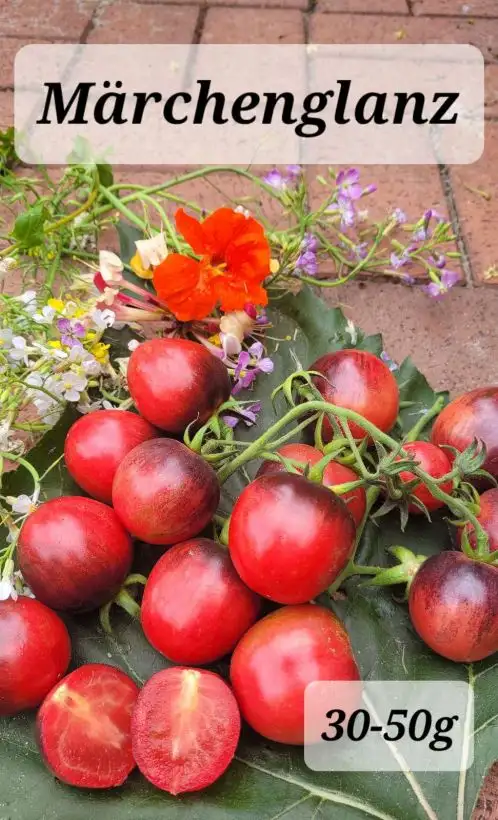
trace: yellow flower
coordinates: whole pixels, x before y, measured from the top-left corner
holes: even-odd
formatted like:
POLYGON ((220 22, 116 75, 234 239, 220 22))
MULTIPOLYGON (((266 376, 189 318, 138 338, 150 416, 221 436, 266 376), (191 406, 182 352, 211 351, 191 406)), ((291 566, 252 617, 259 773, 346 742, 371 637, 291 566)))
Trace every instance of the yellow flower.
POLYGON ((108 352, 110 345, 99 342, 93 345, 91 349, 91 352, 95 357, 100 364, 105 364, 108 359, 108 352))
POLYGON ((81 318, 81 317, 86 315, 86 311, 82 308, 77 308, 74 312, 72 316, 74 318, 81 318))
POLYGON ((144 268, 138 251, 130 260, 130 265, 133 271, 139 278, 152 280, 154 273, 152 268, 148 269, 144 268))
POLYGON ((62 313, 64 309, 65 305, 65 303, 60 299, 54 298, 50 298, 47 303, 49 307, 50 307, 58 313, 62 313))
POLYGON ((48 346, 49 346, 56 349, 62 349, 62 345, 60 341, 58 340, 53 340, 48 342, 48 346))
POLYGON ((272 274, 276 274, 279 270, 280 266, 278 259, 273 258, 271 259, 270 260, 270 271, 272 274))
POLYGON ((212 335, 214 336, 209 337, 208 341, 212 344, 217 345, 215 346, 221 347, 221 342, 219 334, 212 335))

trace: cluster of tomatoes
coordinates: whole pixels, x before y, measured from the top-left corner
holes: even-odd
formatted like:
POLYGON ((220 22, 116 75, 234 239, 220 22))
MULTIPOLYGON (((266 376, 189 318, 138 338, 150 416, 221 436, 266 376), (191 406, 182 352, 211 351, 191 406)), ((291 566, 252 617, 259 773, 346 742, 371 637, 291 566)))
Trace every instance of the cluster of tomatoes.
MULTIPOLYGON (((49 768, 61 780, 75 786, 106 788, 122 784, 135 766, 156 786, 173 794, 201 789, 216 781, 236 754, 242 716, 255 731, 274 741, 298 745, 304 743, 304 689, 314 680, 359 680, 359 673, 345 627, 329 609, 310 602, 331 586, 349 562, 366 509, 366 492, 361 485, 338 497, 329 487, 359 479, 351 468, 330 460, 319 483, 308 479, 305 468, 318 463, 324 454, 307 444, 289 444, 279 449, 284 461, 263 461, 256 478, 240 494, 229 517, 228 548, 201 535, 214 516, 220 499, 220 483, 211 465, 177 439, 192 421, 202 425, 230 395, 230 382, 224 365, 199 344, 185 340, 167 339, 143 342, 132 354, 128 371, 129 390, 139 412, 104 410, 82 417, 70 428, 65 445, 66 468, 88 496, 57 497, 40 505, 24 522, 17 549, 18 566, 35 597, 0 602, 0 715, 40 706, 37 723, 40 749, 49 768), (104 606, 118 595, 131 571, 134 540, 164 547, 145 584, 140 614, 143 631, 151 645, 175 665, 154 674, 141 690, 124 672, 109 665, 87 664, 66 675, 71 656, 70 637, 58 612, 82 613, 104 606), (231 654, 229 686, 220 676, 203 668, 231 654), (301 465, 298 473, 285 470, 285 457, 301 465)), ((410 588, 410 615, 419 635, 436 651, 455 660, 475 660, 498 650, 498 569, 455 552, 436 555, 423 564, 410 588)), ((349 350, 328 354, 311 365, 316 385, 326 401, 355 411, 384 431, 392 429, 400 409, 396 379, 380 359, 363 351, 349 350)), ((440 444, 463 450, 477 436, 487 445, 486 469, 498 476, 498 387, 472 393, 448 406, 435 423, 431 442, 411 442, 404 447, 430 476, 438 479, 451 471, 451 458, 440 444)), ((480 522, 489 533, 491 550, 497 548, 498 489, 482 495, 480 522)), ((422 483, 411 491, 430 511, 442 504, 422 483)), ((322 428, 325 441, 333 439, 334 429, 327 421, 322 428)), ((365 438, 365 430, 351 423, 351 431, 357 439, 365 438)), ((410 483, 414 477, 408 470, 401 478, 410 483)))

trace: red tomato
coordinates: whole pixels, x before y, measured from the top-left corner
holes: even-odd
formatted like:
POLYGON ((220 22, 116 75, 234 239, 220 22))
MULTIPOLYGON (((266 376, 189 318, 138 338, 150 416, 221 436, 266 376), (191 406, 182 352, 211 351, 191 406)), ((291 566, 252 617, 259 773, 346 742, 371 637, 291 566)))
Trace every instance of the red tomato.
POLYGON ((485 658, 498 651, 498 568, 472 560, 458 552, 448 551, 430 557, 420 567, 411 585, 409 593, 409 611, 413 625, 421 639, 435 652, 453 661, 468 663, 485 658))
POLYGON ((83 611, 94 609, 111 600, 117 593, 130 570, 133 556, 132 543, 130 537, 121 524, 114 510, 98 501, 76 496, 56 498, 46 502, 28 516, 22 528, 18 545, 18 559, 23 576, 37 598, 50 607, 61 610, 83 611))
MULTIPOLYGON (((307 464, 313 465, 317 463, 323 458, 323 454, 318 449, 306 444, 287 444, 278 449, 278 453, 287 458, 307 464)), ((352 469, 335 461, 330 461, 325 470, 323 476, 323 484, 329 487, 358 480, 358 476, 352 469)), ((357 526, 361 523, 366 509, 366 494, 364 488, 357 488, 339 496, 347 505, 357 526)), ((261 465, 255 477, 285 471, 285 466, 280 462, 268 460, 261 465)))
POLYGON ((136 537, 148 543, 166 545, 189 539, 201 532, 211 520, 217 508, 220 496, 220 489, 216 474, 210 465, 199 455, 188 449, 184 444, 172 439, 162 438, 144 442, 128 454, 117 469, 113 485, 113 505, 124 526, 136 537))
POLYGON ((467 448, 476 438, 482 441, 486 447, 487 456, 483 468, 498 479, 498 386, 491 386, 473 390, 457 398, 445 407, 437 418, 432 429, 431 440, 437 446, 447 445, 453 447, 460 452, 467 448))
POLYGON ((211 672, 180 667, 173 667, 154 674, 141 690, 132 721, 133 752, 139 769, 149 781, 159 788, 174 795, 203 789, 215 782, 224 772, 234 756, 240 733, 240 715, 236 700, 227 684, 217 675, 211 672))
POLYGON ((45 605, 31 598, 21 596, 15 601, 11 599, 0 602, 0 716, 9 715, 38 706, 57 681, 63 676, 69 664, 71 653, 70 639, 66 628, 61 619, 45 605))
MULTIPOLYGON (((476 517, 488 536, 490 552, 498 551, 498 488, 493 488, 482 493, 480 497, 480 511, 476 517)), ((471 546, 476 549, 476 539, 473 524, 467 523, 464 528, 468 535, 471 546)), ((462 528, 458 526, 457 533, 457 542, 461 547, 462 535, 462 528)))
POLYGON ((345 566, 353 550, 356 529, 352 517, 343 501, 325 487, 311 482, 298 474, 278 473, 263 476, 250 483, 243 491, 234 506, 229 524, 229 544, 230 554, 236 569, 244 582, 257 593, 278 603, 303 603, 317 596, 330 585, 345 566))
POLYGON ((260 608, 260 599, 243 584, 236 572, 226 550, 215 542, 204 538, 198 538, 173 547, 162 556, 153 569, 145 587, 141 609, 141 621, 146 636, 153 647, 175 663, 201 665, 217 660, 232 650, 237 642, 257 618, 260 608))
POLYGON ((156 437, 158 432, 146 421, 135 413, 117 410, 101 410, 83 416, 75 422, 66 436, 64 452, 67 469, 73 478, 85 492, 100 501, 110 504, 112 499, 112 484, 117 467, 126 455, 136 446, 144 441, 156 437))
POLYGON ((304 743, 304 693, 307 685, 316 681, 359 681, 359 674, 347 633, 342 624, 333 613, 321 606, 308 604, 279 608, 255 624, 241 639, 232 656, 230 678, 242 715, 252 728, 268 739, 283 743, 299 745, 304 743))
POLYGON ((103 664, 88 664, 80 667, 67 676, 52 690, 43 703, 37 717, 38 740, 41 753, 46 764, 58 779, 73 786, 98 789, 120 786, 135 767, 130 734, 131 716, 139 691, 137 685, 122 670, 103 664))
POLYGON ((127 380, 130 393, 141 415, 154 425, 172 434, 182 433, 192 421, 202 425, 230 395, 231 385, 227 370, 224 364, 207 350, 202 344, 182 339, 154 339, 142 343, 131 355, 127 372, 127 380))
MULTIPOLYGON (((421 441, 405 443, 402 448, 415 458, 421 469, 437 480, 451 471, 451 462, 443 450, 429 442, 421 441)), ((444 506, 444 502, 434 497, 425 484, 420 483, 410 493, 420 500, 426 507, 430 511, 436 510, 444 506)), ((409 471, 400 472, 400 477, 403 482, 409 482, 415 479, 414 474, 409 471)), ((451 480, 439 486, 446 493, 451 494, 454 484, 451 480)), ((423 511, 414 504, 409 504, 409 512, 416 514, 423 514, 423 511)))
MULTIPOLYGON (((353 349, 347 349, 324 355, 311 365, 309 369, 320 372, 326 378, 314 377, 313 382, 326 401, 341 407, 357 412, 384 432, 388 432, 394 425, 399 411, 399 390, 395 377, 383 361, 369 352, 353 349)), ((350 422, 349 426, 354 437, 360 439, 368 435, 362 427, 350 422)), ((326 418, 323 427, 323 439, 328 442, 333 438, 333 429, 326 418)))

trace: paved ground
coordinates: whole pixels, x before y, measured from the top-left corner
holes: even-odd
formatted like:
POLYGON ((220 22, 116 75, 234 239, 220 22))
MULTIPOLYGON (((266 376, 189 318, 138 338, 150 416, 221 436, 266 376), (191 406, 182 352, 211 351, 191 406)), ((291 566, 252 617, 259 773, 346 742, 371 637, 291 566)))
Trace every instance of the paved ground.
MULTIPOLYGON (((423 295, 395 284, 375 282, 354 283, 328 297, 333 303, 342 303, 351 317, 368 331, 382 330, 393 358, 411 354, 435 385, 459 392, 480 383, 498 382, 498 244, 495 240, 498 220, 498 0, 347 0, 211 0, 201 5, 184 0, 174 2, 123 2, 117 0, 0 0, 0 30, 3 36, 0 52, 0 127, 12 122, 13 58, 19 47, 32 42, 146 43, 339 42, 415 43, 452 42, 476 44, 486 59, 486 149, 483 158, 472 166, 437 167, 363 167, 363 177, 380 185, 372 207, 379 212, 398 204, 414 219, 433 204, 451 216, 458 237, 463 281, 443 302, 431 302, 423 295)), ((202 197, 208 207, 237 194, 225 181, 220 181, 219 189, 198 185, 193 194, 202 197)), ((133 169, 120 174, 130 180, 163 177, 164 172, 133 169)), ((310 179, 321 169, 309 169, 310 179)), ((315 198, 315 188, 311 185, 311 199, 315 198)))

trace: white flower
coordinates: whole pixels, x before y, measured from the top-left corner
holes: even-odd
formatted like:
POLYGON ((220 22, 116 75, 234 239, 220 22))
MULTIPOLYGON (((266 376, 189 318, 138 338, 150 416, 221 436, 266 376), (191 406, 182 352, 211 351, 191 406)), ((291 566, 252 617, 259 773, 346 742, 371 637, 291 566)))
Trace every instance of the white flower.
POLYGON ((11 328, 0 328, 0 351, 5 351, 10 349, 12 342, 13 334, 11 328))
POLYGON ((33 511, 35 507, 34 499, 26 494, 22 494, 17 497, 7 497, 7 501, 11 506, 13 512, 22 515, 26 515, 33 511))
POLYGON ((81 373, 94 376, 99 375, 102 371, 101 365, 95 357, 95 356, 81 346, 74 346, 69 353, 69 362, 76 364, 81 365, 80 369, 81 373))
POLYGON ((42 308, 41 313, 33 313, 33 320, 38 324, 51 324, 56 314, 55 309, 47 305, 42 308))
POLYGON ((35 596, 31 589, 25 582, 21 572, 18 570, 13 573, 13 581, 15 589, 22 595, 25 597, 35 598, 35 596))
POLYGON ((0 580, 0 601, 5 601, 12 597, 13 600, 17 600, 18 595, 13 583, 11 579, 7 578, 0 580))
POLYGON ((230 333, 224 333, 220 332, 220 339, 224 353, 226 357, 236 356, 240 353, 242 349, 242 345, 239 339, 234 335, 230 333))
POLYGON ((114 322, 115 318, 115 312, 109 309, 99 310, 101 309, 94 309, 90 315, 92 321, 96 328, 100 330, 104 330, 112 326, 114 322))
POLYGON ((0 451, 10 451, 11 443, 13 432, 10 428, 8 421, 3 421, 0 425, 0 451))
POLYGON ((139 341, 135 339, 133 339, 129 341, 127 346, 130 351, 132 352, 137 349, 140 345, 139 341))
POLYGON ((106 282, 111 282, 120 283, 122 279, 122 274, 124 266, 117 254, 106 250, 101 250, 99 253, 99 271, 106 282))
POLYGON ((66 401, 79 402, 80 398, 80 394, 84 391, 87 385, 87 379, 71 371, 70 371, 61 375, 62 395, 66 401))
POLYGON ((77 410, 82 414, 87 414, 101 409, 102 405, 100 399, 93 402, 87 400, 77 404, 77 410))
POLYGON ((37 295, 35 290, 29 290, 17 297, 25 306, 26 311, 30 313, 34 313, 37 307, 36 303, 37 295))
POLYGON ((21 336, 14 336, 12 339, 12 346, 9 352, 9 358, 13 361, 23 361, 27 365, 29 364, 28 359, 28 350, 26 340, 21 336))
POLYGON ((13 257, 6 257, 0 261, 0 278, 2 277, 15 267, 18 261, 13 257))
POLYGON ((143 269, 147 270, 160 264, 167 257, 168 253, 164 233, 161 232, 148 239, 134 241, 143 269))

